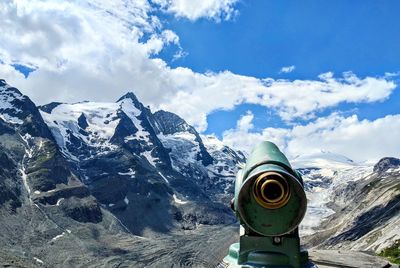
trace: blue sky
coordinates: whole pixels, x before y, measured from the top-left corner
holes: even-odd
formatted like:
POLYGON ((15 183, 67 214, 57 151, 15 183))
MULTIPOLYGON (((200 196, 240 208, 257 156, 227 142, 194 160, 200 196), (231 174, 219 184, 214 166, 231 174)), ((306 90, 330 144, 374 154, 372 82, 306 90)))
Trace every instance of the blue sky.
POLYGON ((329 151, 362 161, 375 160, 384 156, 400 156, 400 93, 398 87, 400 80, 400 28, 400 1, 287 1, 257 0, 156 0, 72 1, 42 0, 20 1, 5 0, 0 2, 0 30, 2 34, 0 45, 0 76, 27 95, 38 105, 52 101, 71 102, 86 100, 106 102, 114 101, 129 91, 134 92, 142 102, 153 110, 164 109, 178 114, 204 134, 215 134, 223 143, 248 152, 259 140, 270 140, 278 144, 289 157, 294 157, 303 152, 315 153, 329 151))
POLYGON ((361 76, 380 74, 387 72, 396 72, 399 68, 400 51, 398 47, 400 42, 400 19, 398 15, 400 5, 398 1, 326 1, 276 1, 255 0, 238 3, 239 14, 234 20, 216 24, 212 21, 204 20, 193 22, 183 19, 177 19, 172 16, 163 16, 167 21, 167 25, 179 35, 182 47, 190 54, 181 60, 171 64, 171 66, 187 66, 196 71, 201 72, 208 70, 218 71, 227 69, 235 73, 262 78, 268 76, 287 78, 313 78, 323 72, 330 71, 339 73, 351 70, 361 76), (286 75, 278 75, 280 67, 290 65, 296 65, 296 71, 286 75))
MULTIPOLYGON (((172 66, 184 66, 199 72, 229 70, 236 73, 261 78, 270 77, 288 79, 315 79, 319 74, 329 71, 339 74, 350 70, 360 76, 382 76, 387 72, 396 73, 400 71, 400 17, 398 13, 400 6, 400 1, 272 1, 256 0, 252 1, 241 1, 238 5, 239 14, 233 20, 217 23, 204 19, 194 22, 165 14, 163 18, 168 26, 179 35, 181 45, 188 55, 176 61, 171 61, 171 50, 167 50, 160 54, 172 66), (282 66, 295 66, 294 72, 280 73, 282 66)), ((287 125, 269 110, 262 106, 243 104, 230 111, 216 111, 208 115, 208 127, 205 133, 215 133, 220 137, 226 129, 233 128, 241 115, 248 110, 252 111, 255 117, 254 122, 256 130, 268 126, 278 127, 287 125)), ((320 115, 325 115, 333 111, 354 112, 361 118, 374 119, 390 114, 397 114, 400 110, 400 94, 397 89, 388 100, 370 104, 341 104, 336 107, 323 111, 320 115)))

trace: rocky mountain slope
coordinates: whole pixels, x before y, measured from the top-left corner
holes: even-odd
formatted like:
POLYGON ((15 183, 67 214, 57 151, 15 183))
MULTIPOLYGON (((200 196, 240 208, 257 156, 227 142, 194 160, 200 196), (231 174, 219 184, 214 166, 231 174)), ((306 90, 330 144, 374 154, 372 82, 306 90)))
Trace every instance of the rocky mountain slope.
POLYGON ((78 258, 89 252, 88 248, 83 244, 93 240, 95 234, 101 234, 106 240, 122 231, 122 227, 114 217, 106 211, 102 209, 96 198, 92 196, 88 188, 80 181, 79 177, 60 151, 51 133, 34 104, 16 89, 6 84, 4 80, 0 80, 0 234, 0 263, 7 266, 18 267, 33 267, 39 265, 43 265, 45 260, 51 263, 74 263, 74 258, 69 258, 73 253, 78 258))
POLYGON ((361 251, 381 252, 385 248, 390 246, 400 239, 400 160, 396 158, 384 158, 374 165, 356 163, 344 157, 325 152, 319 155, 304 156, 294 160, 294 166, 297 166, 304 177, 309 204, 307 215, 300 231, 304 235, 303 240, 311 247, 322 249, 347 249, 361 251))
MULTIPOLYGON (((221 183, 221 187, 210 187, 213 181, 232 181, 237 167, 244 159, 240 153, 221 145, 224 152, 215 152, 206 146, 199 134, 182 119, 173 114, 161 111, 155 114, 141 104, 133 94, 129 93, 114 103, 92 103, 88 102, 72 104, 52 103, 38 108, 15 88, 0 79, 0 195, 1 239, 0 262, 12 266, 61 265, 61 261, 70 265, 96 261, 100 263, 106 256, 113 255, 136 254, 144 249, 131 247, 140 240, 143 247, 149 247, 160 253, 165 244, 148 240, 142 241, 143 237, 169 240, 172 235, 197 229, 201 226, 228 225, 234 222, 234 217, 227 205, 221 202, 233 193, 226 190, 226 184, 221 183), (179 144, 192 144, 193 154, 184 157, 185 151, 176 150, 179 144), (225 161, 233 164, 229 171, 218 169, 225 161), (187 136, 167 144, 164 137, 187 136), (187 161, 174 166, 174 159, 183 158, 187 161)), ((202 231, 195 231, 196 236, 202 231)))

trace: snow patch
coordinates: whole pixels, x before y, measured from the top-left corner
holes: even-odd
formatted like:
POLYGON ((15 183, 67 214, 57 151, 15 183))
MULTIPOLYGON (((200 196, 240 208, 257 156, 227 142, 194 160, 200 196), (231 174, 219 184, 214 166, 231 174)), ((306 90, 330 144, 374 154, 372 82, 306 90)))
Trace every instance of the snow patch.
POLYGON ((63 233, 52 238, 51 241, 55 241, 61 238, 65 235, 65 232, 63 232, 63 233))
POLYGON ((169 184, 169 180, 160 172, 157 173, 164 179, 167 184, 169 184))
POLYGON ((59 206, 64 199, 65 198, 60 198, 59 200, 58 198, 58 202, 57 200, 56 206, 59 206))
POLYGON ((118 175, 125 176, 131 176, 129 177, 133 178, 135 177, 135 173, 137 173, 131 168, 129 168, 128 172, 118 172, 118 175))
POLYGON ((107 152, 116 148, 117 147, 109 142, 115 132, 115 129, 119 122, 117 115, 119 104, 115 103, 83 102, 84 103, 66 104, 61 104, 54 108, 50 114, 42 111, 40 111, 43 118, 53 134, 57 143, 61 148, 64 154, 70 157, 74 160, 78 160, 75 156, 70 153, 67 148, 67 144, 70 139, 70 133, 88 145, 98 150, 98 153, 107 152), (83 133, 78 123, 78 119, 83 113, 89 126, 85 128, 86 135, 83 133))
POLYGON ((175 203, 180 204, 185 204, 189 202, 185 201, 184 201, 180 199, 174 194, 173 193, 173 198, 175 203))
POLYGON ((135 134, 136 135, 132 135, 125 137, 125 142, 136 139, 140 139, 146 141, 146 142, 150 142, 149 138, 150 134, 146 131, 143 128, 141 120, 138 119, 142 112, 137 108, 135 106, 132 99, 128 98, 130 99, 124 99, 119 102, 120 108, 130 119, 135 126, 138 130, 135 134))
POLYGON ((37 263, 44 264, 44 262, 40 259, 36 257, 33 257, 33 258, 37 263))
MULTIPOLYGON (((5 114, 0 114, 0 118, 4 121, 8 123, 15 124, 15 125, 19 125, 23 124, 23 121, 20 119, 16 117, 10 116, 12 115, 7 114, 3 113, 5 114)), ((0 110, 0 112, 4 112, 2 111, 0 110)))
POLYGON ((25 167, 23 167, 20 169, 22 180, 23 178, 23 182, 26 190, 27 190, 28 194, 32 193, 31 192, 31 190, 27 182, 27 175, 25 171, 25 167))
POLYGON ((156 167, 156 164, 159 160, 159 158, 153 157, 151 154, 152 150, 148 151, 145 151, 140 154, 145 157, 150 164, 154 167, 156 167))
POLYGON ((124 201, 127 206, 129 203, 129 198, 128 200, 127 196, 125 196, 124 201))

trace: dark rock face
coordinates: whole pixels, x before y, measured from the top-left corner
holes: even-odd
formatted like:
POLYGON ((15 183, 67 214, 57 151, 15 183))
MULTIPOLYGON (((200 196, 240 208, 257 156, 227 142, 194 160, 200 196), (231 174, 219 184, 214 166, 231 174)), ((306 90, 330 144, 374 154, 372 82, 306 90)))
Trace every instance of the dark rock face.
POLYGON ((102 213, 100 209, 99 205, 96 200, 92 197, 79 198, 75 197, 71 197, 62 201, 60 206, 66 215, 79 222, 87 222, 98 223, 102 221, 102 213))
POLYGON ((63 103, 57 102, 52 102, 50 103, 45 105, 39 106, 37 107, 41 110, 47 113, 51 113, 53 109, 60 105, 61 104, 63 103))
POLYGON ((0 206, 4 205, 13 211, 18 207, 20 207, 22 204, 21 200, 18 198, 20 194, 20 190, 17 184, 11 178, 15 176, 15 172, 17 165, 13 159, 9 157, 6 152, 2 151, 0 154, 0 206))
POLYGON ((83 130, 84 130, 89 126, 87 122, 87 120, 84 114, 82 113, 78 119, 78 126, 83 130))
POLYGON ((34 154, 29 158, 25 158, 24 162, 27 166, 26 169, 26 173, 29 174, 30 188, 31 186, 33 191, 37 190, 40 191, 48 191, 56 188, 56 184, 68 184, 68 177, 72 175, 68 165, 65 160, 59 152, 58 149, 54 143, 49 141, 41 141, 42 145, 40 146, 45 146, 46 151, 39 151, 34 154))
POLYGON ((383 158, 374 166, 373 171, 377 173, 382 173, 386 171, 391 168, 396 168, 400 167, 400 159, 391 157, 387 157, 383 158))

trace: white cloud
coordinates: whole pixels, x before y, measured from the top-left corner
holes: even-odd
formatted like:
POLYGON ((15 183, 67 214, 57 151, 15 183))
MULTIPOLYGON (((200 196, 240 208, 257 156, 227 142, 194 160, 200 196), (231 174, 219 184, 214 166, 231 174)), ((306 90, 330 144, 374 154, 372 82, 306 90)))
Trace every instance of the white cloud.
MULTIPOLYGON (((288 121, 298 118, 313 118, 316 111, 335 106, 342 102, 350 102, 354 103, 382 101, 389 96, 396 86, 390 77, 369 77, 361 78, 351 73, 345 73, 341 78, 335 78, 332 73, 325 73, 315 80, 277 80, 270 78, 262 79, 234 74, 230 71, 201 73, 197 73, 188 68, 171 68, 162 60, 157 58, 158 53, 168 44, 174 44, 178 51, 176 57, 185 55, 179 44, 179 37, 172 30, 164 29, 159 19, 151 15, 153 8, 146 0, 136 1, 125 0, 105 1, 54 1, 25 0, 11 1, 7 0, 0 2, 0 29, 3 37, 0 43, 0 58, 4 63, 0 65, 0 77, 17 87, 39 104, 55 101, 73 102, 82 100, 109 101, 115 100, 128 91, 134 91, 142 102, 151 106, 153 110, 161 108, 177 113, 203 132, 207 127, 207 115, 216 110, 221 109, 229 110, 242 103, 258 104, 276 110, 283 119, 288 121), (28 63, 39 68, 26 79, 9 66, 14 62, 28 63)), ((189 5, 194 5, 204 1, 190 1, 189 5)), ((233 1, 220 3, 230 6, 233 1)))
MULTIPOLYGON (((400 114, 396 115, 389 115, 372 121, 368 120, 359 120, 356 115, 345 117, 335 113, 327 117, 320 118, 313 122, 303 125, 297 125, 291 128, 266 128, 261 133, 252 132, 251 128, 246 128, 240 127, 240 124, 248 114, 239 119, 237 128, 226 131, 223 135, 223 142, 240 149, 249 152, 254 145, 264 140, 269 140, 275 143, 291 158, 301 155, 319 153, 321 150, 343 155, 357 161, 376 161, 383 157, 389 156, 400 157, 400 143, 397 141, 400 136, 400 114)), ((246 125, 251 127, 251 123, 246 119, 246 125)))
POLYGON ((245 152, 250 153, 253 147, 258 143, 265 140, 268 140, 275 143, 279 148, 284 149, 286 148, 286 140, 288 139, 290 131, 289 129, 279 128, 267 128, 260 132, 256 132, 252 131, 254 127, 253 122, 254 116, 252 112, 248 111, 245 115, 241 116, 241 117, 237 122, 236 128, 228 130, 223 133, 223 143, 245 152))
POLYGON ((247 111, 245 115, 243 115, 237 123, 237 129, 241 131, 249 131, 249 130, 253 129, 254 125, 252 124, 253 118, 254 120, 254 115, 251 111, 247 111))
POLYGON ((289 66, 282 67, 280 70, 280 73, 289 73, 295 70, 296 67, 293 65, 289 66))
POLYGON ((179 38, 173 31, 169 30, 164 30, 162 33, 162 37, 164 38, 165 42, 169 43, 173 43, 179 45, 179 38))
POLYGON ((323 80, 277 80, 270 78, 261 80, 256 78, 237 75, 228 71, 217 73, 198 74, 186 69, 180 69, 170 70, 175 84, 176 95, 167 102, 161 103, 158 107, 176 112, 191 123, 196 125, 201 131, 207 127, 206 116, 213 111, 219 109, 229 110, 242 103, 250 103, 262 105, 266 107, 276 109, 278 113, 284 120, 289 121, 298 118, 310 119, 315 117, 314 113, 343 102, 351 103, 380 101, 386 99, 396 87, 395 83, 383 77, 379 78, 372 77, 360 78, 350 73, 345 73, 343 78, 334 78, 328 74, 324 74, 319 77, 323 80))
POLYGON ((162 10, 166 12, 171 13, 178 17, 186 18, 192 21, 202 18, 212 19, 218 21, 222 19, 227 20, 231 19, 237 12, 234 7, 238 0, 203 0, 199 1, 187 0, 152 0, 152 2, 160 6, 162 10))
POLYGON ((4 1, 0 3, 0 29, 4 37, 0 45, 0 57, 6 66, 14 62, 30 63, 39 68, 26 79, 21 79, 9 73, 0 75, 8 80, 8 82, 20 88, 36 102, 40 104, 54 100, 67 101, 76 101, 84 99, 105 100, 114 100, 129 90, 137 91, 145 101, 166 95, 161 85, 163 74, 168 69, 164 61, 152 58, 160 52, 167 43, 175 44, 180 49, 178 36, 172 30, 163 30, 158 19, 148 15, 152 8, 147 1, 92 1, 88 2, 80 1, 61 2, 57 1, 4 1))

